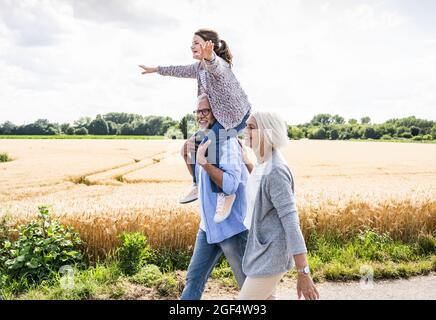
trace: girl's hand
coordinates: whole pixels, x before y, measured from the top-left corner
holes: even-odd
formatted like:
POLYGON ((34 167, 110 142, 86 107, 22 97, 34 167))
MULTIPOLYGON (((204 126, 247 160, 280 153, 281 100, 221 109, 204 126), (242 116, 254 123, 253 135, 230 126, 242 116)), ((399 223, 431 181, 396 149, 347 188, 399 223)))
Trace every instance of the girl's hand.
POLYGON ((213 56, 213 50, 214 46, 213 42, 209 40, 210 41, 207 41, 203 44, 200 45, 200 55, 202 58, 203 59, 210 60, 208 61, 212 60, 213 56))
POLYGON ((153 73, 157 72, 157 68, 151 67, 147 67, 143 65, 140 65, 138 66, 144 70, 142 73, 142 74, 146 74, 153 73))
POLYGON ((199 165, 203 166, 208 163, 205 154, 208 147, 211 143, 213 141, 209 140, 204 143, 200 144, 197 150, 197 157, 196 161, 199 165))
POLYGON ((297 285, 297 289, 298 299, 300 299, 302 294, 306 300, 315 300, 319 299, 319 293, 314 284, 310 276, 311 275, 300 274, 299 272, 298 276, 297 285))

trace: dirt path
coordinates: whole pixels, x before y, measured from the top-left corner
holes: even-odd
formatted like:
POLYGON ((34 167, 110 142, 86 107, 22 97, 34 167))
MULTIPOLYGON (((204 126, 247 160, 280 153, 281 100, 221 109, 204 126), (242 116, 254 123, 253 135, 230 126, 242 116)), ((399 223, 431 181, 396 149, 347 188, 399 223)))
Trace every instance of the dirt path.
MULTIPOLYGON (((426 276, 420 276, 407 279, 384 281, 374 281, 373 285, 362 285, 358 282, 348 282, 344 283, 330 282, 319 283, 317 286, 323 300, 341 299, 342 300, 379 300, 383 299, 392 300, 413 300, 417 299, 432 300, 436 300, 436 272, 426 276)), ((237 291, 224 288, 218 288, 215 283, 207 284, 207 287, 203 299, 209 300, 216 299, 235 299, 237 296, 237 291)), ((280 283, 277 293, 280 300, 293 300, 297 299, 296 290, 296 282, 290 279, 286 279, 280 283)))

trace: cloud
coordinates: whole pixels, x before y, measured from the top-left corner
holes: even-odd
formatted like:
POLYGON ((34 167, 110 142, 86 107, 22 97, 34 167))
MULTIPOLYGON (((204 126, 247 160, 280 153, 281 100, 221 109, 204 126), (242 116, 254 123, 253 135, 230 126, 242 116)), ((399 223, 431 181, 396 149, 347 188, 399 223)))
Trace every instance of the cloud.
POLYGON ((342 22, 349 27, 362 31, 367 31, 377 29, 378 31, 382 31, 400 26, 408 22, 408 19, 403 15, 394 10, 383 8, 383 3, 379 3, 374 5, 364 4, 360 4, 351 9, 346 10, 342 22))
POLYGON ((5 0, 0 2, 0 15, 1 21, 9 31, 8 36, 19 46, 27 47, 38 46, 51 46, 56 44, 60 39, 62 34, 66 32, 65 28, 62 24, 62 16, 67 8, 66 3, 59 1, 54 5, 53 1, 45 0, 34 1, 30 0, 24 1, 5 0))
MULTIPOLYGON (((42 117, 61 122, 112 111, 118 111, 165 115, 178 119, 192 110, 196 100, 196 81, 192 79, 180 79, 150 75, 141 75, 137 64, 151 65, 189 64, 193 62, 189 48, 193 32, 200 27, 215 28, 229 45, 234 55, 234 72, 246 92, 255 109, 267 109, 280 112, 289 123, 308 122, 314 114, 328 112, 356 118, 367 115, 375 121, 382 121, 394 116, 415 114, 427 118, 436 119, 435 83, 436 65, 436 37, 421 24, 424 10, 415 4, 411 11, 400 2, 389 0, 347 1, 280 0, 270 1, 265 0, 229 2, 212 0, 83 1, 63 0, 1 0, 0 5, 0 108, 0 122, 7 119, 20 123, 42 117)), ((425 19, 427 25, 432 21, 425 19)))
POLYGON ((146 31, 163 29, 175 29, 179 24, 179 20, 154 9, 152 3, 148 1, 144 6, 144 1, 132 0, 127 1, 121 0, 85 0, 87 1, 74 0, 73 5, 74 17, 78 19, 82 19, 91 21, 95 23, 103 23, 114 24, 122 27, 140 31, 146 31))

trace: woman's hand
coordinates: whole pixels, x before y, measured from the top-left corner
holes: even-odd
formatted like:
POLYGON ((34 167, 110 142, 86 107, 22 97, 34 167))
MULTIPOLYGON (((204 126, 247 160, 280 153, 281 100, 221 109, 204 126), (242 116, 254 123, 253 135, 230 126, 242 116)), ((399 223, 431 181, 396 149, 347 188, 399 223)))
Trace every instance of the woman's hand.
POLYGON ((251 173, 254 167, 254 165, 249 155, 249 151, 247 147, 243 141, 238 138, 238 142, 241 147, 242 151, 242 158, 243 162, 246 166, 249 172, 250 173, 251 173))
POLYGON ((297 285, 297 289, 298 299, 300 299, 302 294, 306 300, 315 300, 319 299, 319 293, 314 284, 310 276, 305 274, 300 273, 298 274, 297 285))
POLYGON ((208 140, 207 142, 200 144, 197 150, 197 157, 196 161, 199 165, 203 166, 208 163, 205 154, 208 147, 211 143, 211 140, 208 140))
POLYGON ((142 74, 146 74, 153 73, 157 72, 157 68, 153 67, 147 67, 143 65, 140 65, 138 66, 144 70, 142 73, 142 74))
POLYGON ((207 41, 203 44, 200 45, 200 55, 202 58, 203 59, 210 60, 208 61, 212 60, 213 56, 213 50, 214 46, 213 42, 209 40, 210 41, 207 41))

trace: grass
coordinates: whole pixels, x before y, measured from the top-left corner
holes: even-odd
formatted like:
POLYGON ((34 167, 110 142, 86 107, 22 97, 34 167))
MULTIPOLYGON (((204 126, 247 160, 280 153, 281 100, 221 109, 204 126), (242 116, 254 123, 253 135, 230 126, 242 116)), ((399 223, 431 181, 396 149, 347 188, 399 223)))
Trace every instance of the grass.
MULTIPOLYGON (((313 236, 307 243, 309 264, 311 268, 312 276, 315 282, 328 281, 346 281, 357 280, 371 276, 374 280, 407 278, 418 275, 425 275, 436 270, 436 238, 431 236, 422 236, 414 243, 403 243, 399 241, 395 241, 387 234, 378 234, 369 230, 355 237, 352 242, 344 242, 333 238, 313 236)), ((237 288, 237 284, 230 267, 226 260, 222 259, 213 270, 211 277, 219 280, 222 286, 237 288)), ((290 270, 288 276, 295 279, 297 275, 295 270, 290 270)))
POLYGON ((6 153, 0 153, 0 163, 5 162, 7 162, 12 161, 12 157, 11 159, 10 156, 6 153))
MULTIPOLYGON (((379 234, 368 229, 355 237, 352 241, 344 242, 335 238, 313 235, 307 242, 309 252, 308 256, 314 282, 327 281, 340 281, 359 280, 369 276, 376 280, 406 278, 417 275, 425 275, 436 270, 436 238, 430 235, 418 237, 416 241, 411 243, 404 243, 394 240, 387 234, 379 234)), ((161 269, 172 269, 168 267, 159 267, 149 261, 133 275, 127 276, 121 272, 119 263, 113 257, 82 270, 75 270, 73 285, 68 287, 61 274, 55 274, 52 279, 43 282, 37 285, 24 285, 26 289, 22 290, 23 284, 16 281, 1 287, 0 292, 1 299, 38 300, 75 300, 98 299, 130 299, 141 298, 174 299, 179 297, 183 289, 185 280, 177 270, 162 272, 161 269)), ((222 257, 211 274, 211 278, 217 280, 220 286, 224 288, 237 289, 237 283, 228 262, 222 257)), ((175 260, 182 260, 186 259, 174 255, 154 258, 165 262, 169 265, 176 265, 175 260)), ((296 279, 296 272, 292 269, 286 276, 296 279)), ((184 257, 186 253, 178 253, 184 257)))
POLYGON ((147 136, 113 135, 0 135, 0 139, 103 139, 107 140, 122 139, 129 139, 158 140, 162 140, 167 138, 163 136, 147 136))

